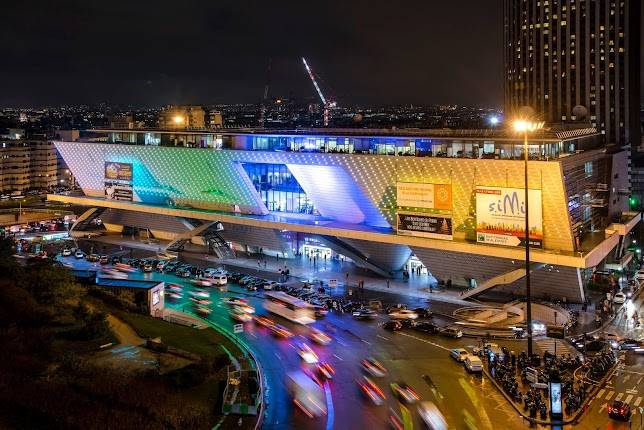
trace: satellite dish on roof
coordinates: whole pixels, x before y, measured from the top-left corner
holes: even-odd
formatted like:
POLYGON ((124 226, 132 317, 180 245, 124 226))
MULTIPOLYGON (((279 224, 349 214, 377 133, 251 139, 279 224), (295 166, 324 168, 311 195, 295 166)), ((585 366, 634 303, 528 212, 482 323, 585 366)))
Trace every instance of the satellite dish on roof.
POLYGON ((578 120, 584 119, 587 115, 588 112, 586 107, 582 105, 576 105, 572 110, 572 115, 578 120))
POLYGON ((518 109, 518 114, 521 118, 525 118, 525 119, 534 117, 535 113, 534 109, 530 106, 523 106, 518 109))

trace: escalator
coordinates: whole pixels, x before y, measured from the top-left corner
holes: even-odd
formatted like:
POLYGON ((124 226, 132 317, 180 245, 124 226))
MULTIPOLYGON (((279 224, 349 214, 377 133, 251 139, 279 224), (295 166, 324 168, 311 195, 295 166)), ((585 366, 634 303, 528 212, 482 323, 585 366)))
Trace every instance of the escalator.
POLYGON ((333 249, 336 253, 344 255, 351 259, 356 265, 370 270, 377 274, 388 278, 392 276, 392 274, 372 261, 358 249, 343 241, 334 236, 320 235, 318 236, 320 241, 326 244, 329 248, 333 249))

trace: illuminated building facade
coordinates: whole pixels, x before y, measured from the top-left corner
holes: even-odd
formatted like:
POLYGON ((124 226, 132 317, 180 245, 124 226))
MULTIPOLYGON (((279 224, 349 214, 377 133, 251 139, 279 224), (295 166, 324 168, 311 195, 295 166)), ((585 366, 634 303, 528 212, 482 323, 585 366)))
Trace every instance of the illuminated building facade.
MULTIPOLYGON (((106 139, 102 142, 55 143, 82 188, 83 196, 49 196, 53 199, 91 207, 110 230, 141 228, 160 238, 174 240, 200 228, 205 222, 220 222, 225 229, 217 234, 236 250, 279 254, 289 258, 309 252, 339 254, 382 276, 395 276, 412 258, 422 263, 436 279, 470 287, 468 295, 494 288, 520 293, 522 286, 524 202, 523 148, 521 137, 501 130, 375 130, 335 129, 268 132, 250 129, 221 131, 131 130, 94 130, 106 139)), ((626 151, 609 155, 600 145, 595 129, 551 130, 536 132, 529 143, 530 235, 534 265, 533 285, 536 293, 584 300, 583 284, 594 268, 613 263, 628 264, 624 238, 640 216, 627 212, 628 198, 618 177, 627 163, 626 151)))

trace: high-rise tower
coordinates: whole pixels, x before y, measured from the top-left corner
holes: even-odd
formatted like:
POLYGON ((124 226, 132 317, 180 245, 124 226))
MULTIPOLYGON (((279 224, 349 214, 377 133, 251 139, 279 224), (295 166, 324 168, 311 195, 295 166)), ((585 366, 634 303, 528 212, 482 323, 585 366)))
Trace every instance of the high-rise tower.
POLYGON ((555 123, 578 120, 583 109, 574 110, 575 106, 584 106, 587 114, 583 119, 590 122, 605 135, 605 143, 636 146, 640 144, 639 102, 640 92, 639 27, 641 0, 504 0, 505 109, 510 115, 520 107, 526 105, 533 107, 544 120, 555 123))

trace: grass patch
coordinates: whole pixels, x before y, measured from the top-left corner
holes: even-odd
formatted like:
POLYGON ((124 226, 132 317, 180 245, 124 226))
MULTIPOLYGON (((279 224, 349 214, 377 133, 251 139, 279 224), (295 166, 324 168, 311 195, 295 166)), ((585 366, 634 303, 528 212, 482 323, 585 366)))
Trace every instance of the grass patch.
POLYGON ((131 325, 138 335, 145 338, 150 337, 160 337, 162 342, 170 346, 197 354, 205 358, 212 359, 226 353, 219 345, 225 346, 233 355, 238 356, 242 355, 241 351, 228 339, 211 328, 199 330, 189 327, 183 326, 148 316, 116 310, 113 310, 114 315, 131 325))

